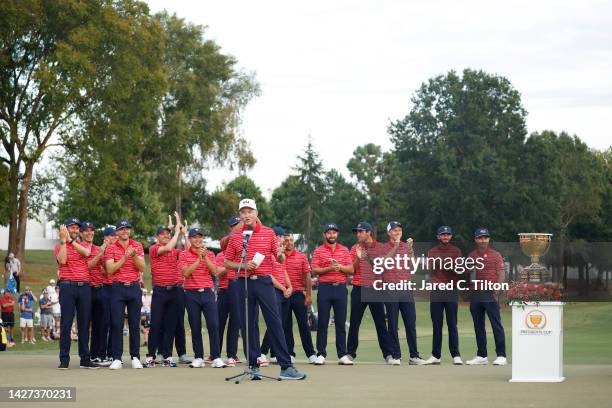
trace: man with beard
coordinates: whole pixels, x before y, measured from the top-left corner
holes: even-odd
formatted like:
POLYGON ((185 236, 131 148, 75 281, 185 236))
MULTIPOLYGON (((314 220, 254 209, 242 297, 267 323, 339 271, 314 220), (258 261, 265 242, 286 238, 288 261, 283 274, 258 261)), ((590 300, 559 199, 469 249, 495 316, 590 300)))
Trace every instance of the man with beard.
POLYGON ((330 311, 333 307, 336 338, 336 349, 340 365, 352 365, 353 361, 348 356, 346 350, 346 329, 347 301, 346 274, 352 274, 354 270, 353 265, 348 248, 338 243, 338 226, 334 223, 329 223, 324 226, 323 233, 325 243, 314 250, 312 257, 312 273, 318 276, 319 281, 317 298, 318 320, 316 345, 318 353, 314 365, 323 365, 327 356, 327 340, 330 311))
POLYGON ((284 264, 291 283, 292 293, 289 298, 289 309, 284 326, 285 337, 290 355, 295 358, 293 331, 292 328, 293 324, 292 313, 295 315, 303 348, 307 357, 309 364, 314 364, 317 357, 312 343, 312 339, 308 322, 307 306, 311 305, 312 301, 312 284, 310 272, 310 267, 307 256, 303 253, 295 249, 293 235, 289 234, 285 234, 284 241, 284 247, 285 259, 284 264))
POLYGON ((184 285, 188 318, 192 334, 192 342, 194 353, 194 359, 190 366, 192 368, 200 368, 204 366, 204 354, 202 336, 202 324, 201 317, 203 312, 205 319, 209 337, 209 345, 213 368, 222 368, 226 366, 220 357, 219 325, 217 308, 213 286, 213 277, 217 276, 217 271, 214 261, 214 257, 203 244, 203 231, 199 228, 193 228, 189 230, 188 236, 190 243, 190 248, 181 252, 179 259, 179 267, 185 277, 184 285))
MULTIPOLYGON (((409 365, 422 365, 425 361, 419 356, 417 345, 416 320, 416 311, 412 292, 408 291, 400 301, 395 300, 385 303, 386 312, 389 336, 391 344, 393 360, 401 361, 401 348, 398 335, 398 322, 400 312, 404 325, 410 354, 409 361, 409 365)), ((401 241, 403 230, 402 225, 397 221, 391 221, 387 226, 387 232, 389 239, 385 246, 386 258, 393 258, 398 255, 413 258, 414 254, 412 246, 413 242, 409 237, 406 243, 401 241)), ((396 264, 395 266, 389 269, 385 270, 383 278, 385 282, 399 283, 403 281, 409 281, 412 276, 411 269, 397 268, 396 264)))
POLYGON ((433 327, 432 346, 432 355, 426 360, 424 364, 440 364, 444 315, 445 313, 449 340, 449 349, 454 365, 463 365, 459 350, 459 339, 457 325, 458 301, 458 292, 456 286, 458 276, 454 269, 444 269, 445 260, 452 259, 455 266, 455 260, 462 257, 461 250, 450 243, 452 239, 452 228, 448 226, 440 226, 436 232, 439 244, 429 250, 427 255, 431 268, 431 283, 453 283, 453 291, 434 290, 430 291, 430 313, 433 327))
MULTIPOLYGON (((473 320, 477 344, 477 356, 473 359, 465 362, 469 365, 488 365, 486 332, 485 325, 485 312, 489 319, 493 332, 497 357, 494 361, 493 365, 506 365, 505 334, 501 319, 498 295, 493 291, 476 289, 473 293, 470 304, 470 310, 473 320)), ((490 235, 487 228, 477 228, 474 234, 476 248, 467 257, 475 260, 481 258, 484 267, 475 270, 475 280, 494 283, 503 282, 505 278, 505 267, 501 254, 489 247, 490 235)))
MULTIPOLYGON (((242 221, 244 225, 243 230, 251 234, 247 247, 245 269, 241 264, 241 256, 244 240, 242 230, 235 231, 230 238, 225 254, 225 267, 241 270, 239 281, 241 306, 241 330, 245 338, 247 321, 250 328, 255 327, 257 314, 256 303, 260 306, 267 328, 270 332, 271 347, 275 351, 278 362, 281 367, 280 378, 284 380, 303 380, 306 376, 295 369, 292 364, 287 348, 272 282, 271 274, 274 266, 272 258, 276 258, 280 263, 284 262, 284 255, 279 248, 278 239, 272 229, 263 225, 258 218, 258 213, 255 201, 251 199, 242 199, 239 204, 238 210, 242 221), (245 312, 245 301, 248 301, 248 317, 245 312), (246 299, 245 287, 248 287, 248 299, 246 299), (257 258, 260 262, 253 260, 257 252, 257 258)), ((249 347, 248 358, 252 379, 257 380, 261 379, 257 359, 261 354, 258 336, 254 330, 249 330, 248 339, 244 338, 245 351, 248 341, 249 347)))
POLYGON ((352 231, 356 233, 357 243, 351 249, 351 256, 355 273, 352 282, 353 288, 351 292, 351 308, 350 323, 347 344, 347 353, 352 361, 355 359, 359 341, 359 330, 365 309, 369 307, 376 328, 379 346, 386 362, 391 365, 400 365, 399 361, 393 358, 386 322, 384 306, 383 302, 362 301, 362 291, 366 290, 371 287, 374 279, 372 268, 374 258, 383 255, 383 249, 381 244, 374 240, 372 233, 372 225, 362 220, 352 231))
POLYGON ((106 357, 106 352, 108 328, 107 316, 111 307, 104 294, 104 284, 106 276, 103 259, 105 250, 108 245, 108 239, 106 239, 101 247, 93 244, 95 229, 94 224, 89 221, 86 221, 81 224, 81 239, 91 247, 91 253, 88 259, 88 267, 90 275, 90 282, 92 294, 91 319, 91 344, 90 349, 92 362, 100 366, 107 366, 112 363, 106 357))
POLYGON ((236 280, 236 271, 230 268, 225 268, 224 263, 225 259, 224 252, 232 232, 242 229, 242 224, 239 216, 231 216, 228 222, 230 230, 230 234, 220 240, 221 250, 215 257, 215 263, 218 272, 219 282, 217 297, 217 308, 219 316, 219 335, 220 349, 222 350, 225 328, 227 323, 227 336, 226 345, 227 365, 233 367, 240 361, 237 355, 238 347, 238 335, 240 327, 239 292, 238 283, 236 280))
POLYGON ((155 367, 156 352, 159 346, 163 359, 162 366, 175 368, 176 364, 172 358, 172 343, 174 335, 172 328, 176 327, 179 313, 180 299, 182 292, 177 271, 180 250, 176 248, 178 239, 183 228, 179 215, 175 212, 176 223, 173 236, 169 226, 159 226, 156 232, 157 242, 149 248, 150 263, 153 287, 153 294, 151 302, 151 321, 147 345, 148 351, 144 366, 148 368, 155 367), (163 330, 163 325, 170 329, 163 330))
POLYGON ((133 241, 130 237, 132 227, 129 221, 121 220, 116 225, 116 232, 118 239, 115 244, 111 245, 106 249, 104 257, 107 271, 112 277, 111 317, 112 333, 112 343, 113 361, 109 368, 114 370, 122 368, 123 341, 122 334, 124 311, 127 307, 129 333, 129 346, 132 368, 139 369, 143 368, 140 359, 140 314, 142 303, 142 292, 140 287, 141 273, 145 268, 144 251, 142 246, 139 242, 133 241))
POLYGON ((60 227, 59 235, 60 243, 55 246, 54 252, 59 268, 59 275, 61 318, 60 351, 59 355, 60 363, 57 369, 68 369, 70 357, 70 346, 71 340, 70 336, 75 310, 77 315, 77 325, 79 334, 78 343, 81 368, 98 368, 91 362, 89 346, 89 323, 91 315, 91 293, 90 278, 87 261, 91 253, 90 245, 86 243, 80 243, 77 239, 80 228, 80 221, 73 217, 68 219, 60 227))

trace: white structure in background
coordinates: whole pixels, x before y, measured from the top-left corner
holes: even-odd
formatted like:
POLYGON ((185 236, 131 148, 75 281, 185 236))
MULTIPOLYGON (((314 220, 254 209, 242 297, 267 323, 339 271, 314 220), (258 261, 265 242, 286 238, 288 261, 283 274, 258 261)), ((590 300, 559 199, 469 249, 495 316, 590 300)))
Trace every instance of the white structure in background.
MULTIPOLYGON (((31 219, 27 220, 25 249, 30 250, 52 250, 58 241, 58 232, 51 221, 48 220, 46 214, 42 213, 40 215, 40 221, 31 219)), ((0 250, 7 250, 8 246, 9 228, 6 226, 0 226, 0 250)))

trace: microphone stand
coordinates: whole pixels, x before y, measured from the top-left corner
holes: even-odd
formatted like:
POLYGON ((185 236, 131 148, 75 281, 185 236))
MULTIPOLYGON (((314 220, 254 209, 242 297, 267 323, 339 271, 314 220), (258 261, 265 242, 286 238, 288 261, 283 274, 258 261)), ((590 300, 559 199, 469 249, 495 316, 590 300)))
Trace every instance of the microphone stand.
POLYGON ((246 333, 244 333, 246 337, 246 348, 245 352, 247 361, 243 372, 239 374, 225 378, 225 381, 234 380, 234 384, 238 384, 243 380, 250 377, 253 380, 260 380, 263 378, 274 380, 281 381, 281 377, 275 377, 264 375, 260 373, 254 374, 250 364, 250 347, 249 328, 248 299, 248 282, 247 255, 248 239, 245 239, 243 243, 243 248, 240 262, 236 277, 238 280, 241 269, 243 269, 245 274, 244 281, 245 295, 244 299, 245 303, 245 323, 246 333))

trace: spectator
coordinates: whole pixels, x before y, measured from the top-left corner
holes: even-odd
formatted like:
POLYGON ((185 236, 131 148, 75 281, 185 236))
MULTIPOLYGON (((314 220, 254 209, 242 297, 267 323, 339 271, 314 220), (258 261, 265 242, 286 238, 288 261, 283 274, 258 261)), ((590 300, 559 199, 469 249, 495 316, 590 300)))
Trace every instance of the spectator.
POLYGON ((8 287, 10 279, 11 279, 11 271, 9 270, 10 266, 10 259, 8 255, 4 258, 4 287, 8 287))
POLYGON ((19 296, 18 301, 20 308, 20 317, 21 339, 22 344, 28 341, 34 345, 36 342, 34 337, 33 320, 33 315, 34 305, 36 298, 31 292, 30 288, 26 287, 24 293, 19 296))
POLYGON ((49 284, 43 291, 46 290, 49 295, 50 298, 53 296, 51 295, 55 293, 55 289, 56 283, 55 279, 50 279, 49 284))
POLYGON ((51 336, 51 330, 53 326, 53 314, 52 309, 53 307, 52 302, 49 296, 49 292, 45 289, 39 303, 41 318, 40 322, 41 330, 41 339, 44 341, 52 341, 51 336))
POLYGON ((144 304, 141 308, 141 322, 140 320, 141 326, 140 328, 142 335, 143 333, 144 341, 143 347, 148 345, 148 337, 150 329, 150 313, 147 313, 145 309, 144 304))
POLYGON ((14 311, 15 301, 12 294, 6 289, 0 299, 1 309, 1 316, 3 323, 4 327, 8 330, 8 340, 7 347, 11 347, 14 346, 14 311))
POLYGON ((56 285, 53 292, 51 292, 50 296, 52 307, 52 312, 54 323, 54 328, 52 331, 52 339, 58 340, 60 333, 61 311, 61 306, 60 308, 59 300, 60 286, 56 285))
POLYGON ((152 299, 150 295, 149 296, 148 291, 145 287, 142 290, 142 309, 146 311, 146 313, 150 314, 151 312, 151 305, 152 299))
POLYGON ((22 265, 20 261, 15 257, 13 253, 9 253, 8 257, 5 260, 5 273, 8 268, 9 276, 9 280, 11 275, 15 279, 17 292, 20 292, 20 277, 22 273, 22 265))

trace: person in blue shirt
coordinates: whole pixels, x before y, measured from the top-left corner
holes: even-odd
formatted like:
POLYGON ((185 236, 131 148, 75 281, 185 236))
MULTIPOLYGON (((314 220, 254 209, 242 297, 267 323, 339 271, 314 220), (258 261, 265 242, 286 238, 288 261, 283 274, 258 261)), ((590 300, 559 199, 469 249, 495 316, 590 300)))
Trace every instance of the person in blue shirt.
POLYGON ((34 303, 37 299, 32 293, 30 288, 26 286, 25 292, 20 295, 18 299, 20 314, 21 342, 22 344, 28 341, 33 344, 35 344, 33 322, 33 317, 34 303))

